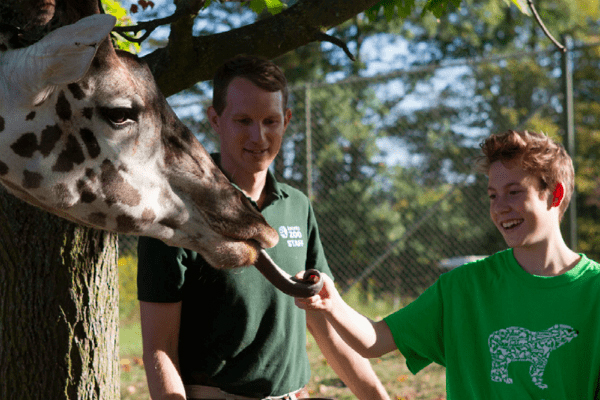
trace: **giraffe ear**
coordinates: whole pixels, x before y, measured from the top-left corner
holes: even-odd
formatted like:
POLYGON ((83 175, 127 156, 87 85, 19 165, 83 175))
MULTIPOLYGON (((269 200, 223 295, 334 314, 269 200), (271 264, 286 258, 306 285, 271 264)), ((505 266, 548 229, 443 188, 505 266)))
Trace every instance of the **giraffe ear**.
POLYGON ((73 24, 56 29, 34 44, 26 48, 7 52, 0 64, 0 76, 5 76, 10 83, 3 88, 11 93, 0 93, 4 98, 9 99, 12 103, 35 104, 43 101, 55 85, 70 83, 80 80, 86 73, 96 53, 98 46, 107 36, 116 22, 116 18, 106 14, 97 14, 84 18, 73 24))
POLYGON ((75 82, 81 79, 87 71, 99 45, 109 34, 116 22, 116 18, 107 14, 97 14, 84 18, 73 24, 62 27, 50 33, 33 46, 38 46, 35 56, 39 57, 39 61, 44 72, 45 83, 55 85, 75 82))

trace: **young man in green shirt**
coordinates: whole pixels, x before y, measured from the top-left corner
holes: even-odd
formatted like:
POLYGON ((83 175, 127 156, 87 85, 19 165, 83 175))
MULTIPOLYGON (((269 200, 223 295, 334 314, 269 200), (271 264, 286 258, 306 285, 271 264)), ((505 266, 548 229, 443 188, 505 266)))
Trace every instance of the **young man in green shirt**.
MULTIPOLYGON (((213 269, 197 254, 185 249, 170 247, 155 239, 139 238, 138 297, 140 301, 145 365, 152 399, 237 399, 294 399, 306 396, 301 390, 309 381, 310 371, 306 348, 306 330, 307 326, 329 363, 359 399, 390 399, 367 361, 343 342, 320 313, 302 311, 295 307, 292 298, 278 291, 254 268, 213 269)), ((331 274, 319 237, 317 224, 308 198, 299 191, 276 181, 268 169, 280 149, 283 135, 291 118, 291 112, 287 105, 287 83, 283 74, 275 64, 257 57, 238 57, 226 63, 215 75, 213 105, 208 110, 208 118, 220 138, 221 154, 214 159, 232 182, 254 202, 269 224, 279 232, 280 240, 276 246, 266 250, 272 259, 290 275, 312 268, 331 274)))
POLYGON ((581 254, 576 254, 565 244, 560 231, 560 222, 573 192, 574 176, 572 161, 563 148, 544 135, 531 132, 510 132, 491 136, 483 144, 482 168, 489 177, 490 216, 510 248, 482 260, 467 264, 443 275, 415 301, 378 322, 371 321, 357 313, 344 303, 328 276, 321 292, 312 298, 295 300, 298 306, 307 310, 321 310, 345 340, 365 357, 378 357, 397 348, 406 358, 408 368, 415 374, 431 362, 446 366, 447 399, 504 399, 587 400, 600 399, 600 265, 581 254))

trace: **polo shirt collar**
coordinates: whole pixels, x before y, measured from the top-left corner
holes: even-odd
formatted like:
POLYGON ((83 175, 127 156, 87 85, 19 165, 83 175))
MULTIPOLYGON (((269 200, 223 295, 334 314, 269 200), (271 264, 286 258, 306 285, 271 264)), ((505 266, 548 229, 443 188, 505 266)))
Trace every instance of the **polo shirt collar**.
MULTIPOLYGON (((276 179, 270 168, 267 172, 266 184, 267 196, 263 209, 280 199, 285 198, 289 196, 285 189, 276 179)), ((220 163, 221 158, 220 153, 213 153, 210 155, 219 168, 221 168, 220 163)), ((230 181, 231 184, 239 190, 243 192, 236 184, 230 181)), ((254 201, 251 200, 251 202, 256 205, 254 201)))

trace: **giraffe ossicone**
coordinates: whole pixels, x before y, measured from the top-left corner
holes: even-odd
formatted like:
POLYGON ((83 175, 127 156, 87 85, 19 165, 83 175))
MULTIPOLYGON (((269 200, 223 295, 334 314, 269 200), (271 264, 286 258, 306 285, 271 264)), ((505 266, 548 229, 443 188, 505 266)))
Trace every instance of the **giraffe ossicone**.
POLYGON ((99 229, 158 238, 171 245, 188 248, 201 253, 214 267, 234 267, 254 264, 261 248, 274 247, 279 237, 245 196, 230 183, 187 127, 178 119, 157 87, 149 70, 141 60, 127 52, 115 51, 107 37, 115 22, 114 16, 96 14, 55 30, 32 46, 11 49, 11 32, 0 32, 0 183, 19 198, 69 220, 99 229))

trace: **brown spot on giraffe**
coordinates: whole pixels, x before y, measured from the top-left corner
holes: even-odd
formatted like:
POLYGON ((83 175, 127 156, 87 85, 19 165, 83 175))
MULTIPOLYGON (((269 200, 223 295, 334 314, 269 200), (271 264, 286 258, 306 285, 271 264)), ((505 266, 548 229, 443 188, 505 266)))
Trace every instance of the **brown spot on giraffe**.
POLYGON ((39 150, 45 158, 53 151, 54 147, 62 135, 62 131, 58 125, 45 126, 47 127, 41 132, 41 140, 39 146, 39 150))
POLYGON ((94 134, 91 130, 83 127, 80 131, 80 135, 82 139, 90 157, 94 159, 100 155, 100 146, 94 134))
POLYGON ((5 121, 3 117, 1 115, 0 118, 0 132, 2 132, 5 128, 5 121))
POLYGON ((34 111, 30 112, 26 117, 26 121, 29 121, 34 120, 35 116, 36 116, 36 112, 34 111))
POLYGON ((141 218, 136 218, 130 215, 125 214, 119 215, 116 219, 117 224, 117 228, 119 231, 132 232, 139 232, 142 228, 142 227, 151 223, 155 220, 156 216, 152 210, 148 209, 144 209, 142 213, 141 218))
POLYGON ((96 200, 97 196, 88 185, 84 180, 81 179, 77 181, 77 188, 80 194, 80 198, 83 203, 91 203, 96 200))
POLYGON ((27 158, 31 158, 38 147, 37 140, 37 136, 33 133, 25 133, 20 136, 18 140, 13 143, 10 147, 14 153, 22 157, 27 158))
POLYGON ((132 206, 137 206, 141 201, 141 195, 135 188, 125 181, 113 164, 110 160, 106 159, 101 166, 101 174, 100 179, 104 194, 106 203, 110 206, 116 203, 120 203, 132 206))
POLYGON ((72 115, 72 112, 70 104, 65 95, 64 91, 60 91, 56 104, 56 113, 60 119, 65 121, 70 119, 72 115))
POLYGON ((27 189, 32 189, 39 188, 43 180, 43 176, 40 174, 36 172, 32 172, 24 169, 23 173, 23 177, 22 186, 27 189))
POLYGON ((67 86, 70 91, 74 97, 75 99, 80 100, 84 99, 86 97, 85 94, 81 88, 77 83, 72 83, 67 86))
POLYGON ((62 183, 55 185, 52 189, 53 197, 55 200, 55 204, 57 208, 62 209, 68 208, 70 206, 74 203, 74 197, 70 191, 67 185, 62 183))
POLYGON ((74 135, 68 135, 64 150, 60 153, 57 160, 55 164, 52 168, 53 171, 60 172, 69 172, 74 168, 74 164, 80 164, 85 161, 85 157, 81 147, 74 135))
POLYGON ((106 222, 107 216, 105 213, 101 212, 95 212, 90 214, 87 218, 89 222, 95 226, 103 227, 106 226, 106 222))
POLYGON ((153 210, 146 208, 142 213, 142 217, 141 221, 143 224, 147 224, 151 223, 156 219, 156 215, 153 210))
POLYGON ((0 176, 3 176, 7 174, 9 170, 8 166, 4 162, 0 161, 0 176))
POLYGON ((86 107, 82 109, 82 114, 86 119, 91 120, 93 116, 93 108, 91 107, 86 107))
POLYGON ((86 168, 85 175, 91 182, 95 182, 97 178, 97 174, 96 173, 93 169, 89 168, 86 168))
POLYGON ((138 225, 133 217, 129 215, 122 214, 122 215, 117 216, 116 220, 117 224, 117 229, 118 231, 127 233, 130 232, 135 232, 139 230, 138 225))

